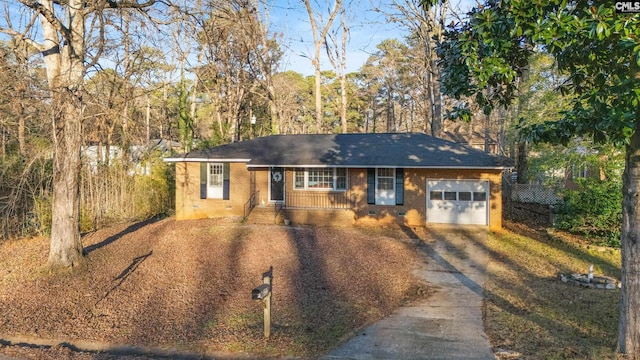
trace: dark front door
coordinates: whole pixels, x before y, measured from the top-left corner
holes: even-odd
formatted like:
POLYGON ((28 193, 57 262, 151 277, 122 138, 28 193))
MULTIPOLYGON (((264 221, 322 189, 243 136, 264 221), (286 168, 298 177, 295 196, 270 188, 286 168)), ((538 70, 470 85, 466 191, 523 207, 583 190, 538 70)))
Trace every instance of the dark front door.
POLYGON ((285 179, 284 168, 280 167, 274 167, 270 169, 270 201, 284 201, 284 189, 285 179))

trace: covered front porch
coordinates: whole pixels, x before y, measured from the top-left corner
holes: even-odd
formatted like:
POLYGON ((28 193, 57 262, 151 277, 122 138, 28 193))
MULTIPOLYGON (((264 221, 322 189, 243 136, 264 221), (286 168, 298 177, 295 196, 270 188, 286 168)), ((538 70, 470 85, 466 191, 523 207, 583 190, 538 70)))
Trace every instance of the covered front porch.
POLYGON ((253 208, 244 219, 248 224, 289 224, 294 225, 298 224, 313 225, 318 225, 343 226, 352 225, 355 221, 355 213, 353 210, 344 208, 321 208, 299 207, 288 207, 283 204, 268 204, 264 205, 258 205, 253 208))

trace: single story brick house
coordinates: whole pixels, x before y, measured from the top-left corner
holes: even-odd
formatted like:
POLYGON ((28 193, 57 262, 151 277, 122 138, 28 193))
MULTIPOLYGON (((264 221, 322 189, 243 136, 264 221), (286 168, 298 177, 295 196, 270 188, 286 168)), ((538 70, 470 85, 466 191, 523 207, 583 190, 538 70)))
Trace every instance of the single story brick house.
POLYGON ((274 208, 279 215, 293 223, 310 224, 353 223, 397 223, 409 226, 423 226, 432 223, 467 224, 484 225, 494 229, 502 228, 502 197, 501 193, 502 173, 513 166, 512 160, 420 133, 407 133, 359 134, 275 135, 198 150, 165 159, 176 164, 176 220, 213 217, 246 216, 256 207, 274 208))

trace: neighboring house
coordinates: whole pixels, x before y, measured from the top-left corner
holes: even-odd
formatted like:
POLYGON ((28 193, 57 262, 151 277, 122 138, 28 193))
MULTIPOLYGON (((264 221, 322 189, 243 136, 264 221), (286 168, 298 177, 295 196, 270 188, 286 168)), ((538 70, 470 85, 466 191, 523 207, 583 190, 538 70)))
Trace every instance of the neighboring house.
MULTIPOLYGON (((133 145, 129 147, 129 161, 135 165, 134 172, 143 175, 150 175, 150 163, 144 163, 145 157, 152 153, 157 152, 164 156, 181 147, 179 142, 160 139, 151 139, 147 145, 133 145)), ((99 164, 112 164, 117 161, 122 159, 123 151, 121 147, 116 145, 105 146, 103 145, 92 145, 82 147, 81 151, 81 155, 84 163, 90 167, 92 173, 96 173, 99 164), (109 154, 107 158, 107 148, 109 154)))
POLYGON ((499 150, 498 142, 492 134, 487 134, 483 131, 476 130, 464 133, 460 131, 460 126, 453 131, 447 131, 443 132, 443 138, 461 144, 468 146, 472 148, 488 152, 494 154, 498 154, 499 150), (488 138, 485 137, 488 135, 488 138))
POLYGON ((189 219, 246 215, 255 206, 273 206, 293 223, 319 224, 365 222, 384 224, 396 223, 412 226, 421 226, 430 223, 477 224, 499 229, 502 223, 502 205, 501 186, 502 172, 513 166, 510 159, 489 154, 452 142, 417 133, 387 133, 381 134, 277 135, 203 149, 164 160, 176 163, 176 219, 189 219))

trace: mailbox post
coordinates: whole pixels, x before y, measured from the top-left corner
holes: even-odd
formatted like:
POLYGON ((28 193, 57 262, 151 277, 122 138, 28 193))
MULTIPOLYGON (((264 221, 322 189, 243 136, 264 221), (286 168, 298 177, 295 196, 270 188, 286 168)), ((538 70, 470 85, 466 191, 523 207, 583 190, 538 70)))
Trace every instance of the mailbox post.
POLYGON ((271 266, 268 271, 263 274, 263 284, 257 287, 252 290, 252 300, 261 300, 263 305, 264 315, 264 338, 270 338, 271 322, 271 300, 272 286, 271 286, 273 274, 272 273, 273 268, 271 266))

